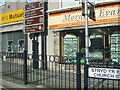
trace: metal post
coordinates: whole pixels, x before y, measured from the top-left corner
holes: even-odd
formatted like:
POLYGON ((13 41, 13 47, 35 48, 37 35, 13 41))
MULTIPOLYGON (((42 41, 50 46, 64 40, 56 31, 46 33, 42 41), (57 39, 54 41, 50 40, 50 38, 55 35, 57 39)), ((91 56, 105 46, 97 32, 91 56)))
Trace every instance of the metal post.
POLYGON ((25 34, 25 43, 24 56, 24 64, 23 68, 24 68, 23 72, 24 78, 23 76, 24 80, 24 83, 26 86, 27 82, 27 34, 25 34))
POLYGON ((84 90, 88 90, 88 66, 85 62, 84 65, 84 90))
POLYGON ((44 2, 44 18, 45 16, 44 21, 44 32, 41 33, 41 38, 42 44, 41 42, 42 46, 41 44, 42 48, 41 46, 42 54, 42 67, 45 71, 47 68, 47 54, 46 56, 47 48, 47 44, 46 46, 47 42, 46 44, 46 39, 48 32, 48 16, 46 11, 48 10, 48 1, 46 0, 44 2))
POLYGON ((88 26, 88 7, 87 3, 88 5, 88 0, 84 0, 85 2, 85 8, 84 6, 85 10, 85 46, 86 50, 85 48, 85 54, 86 62, 84 64, 84 90, 87 90, 88 88, 88 84, 87 71, 87 65, 86 64, 90 63, 88 62, 89 52, 89 39, 88 26))
POLYGON ((33 60, 33 69, 35 69, 39 68, 38 63, 39 59, 38 61, 38 40, 39 39, 35 40, 35 36, 37 38, 37 33, 35 34, 34 32, 33 34, 33 39, 32 44, 33 42, 32 49, 33 49, 32 52, 33 56, 32 54, 33 60))
POLYGON ((89 52, 89 40, 88 27, 88 4, 87 6, 88 0, 85 0, 85 44, 86 50, 85 48, 85 53, 87 64, 90 62, 88 62, 89 52))
POLYGON ((42 63, 42 67, 40 68, 44 69, 44 45, 45 47, 44 42, 44 33, 41 33, 41 53, 42 57, 41 55, 42 59, 41 61, 42 63))
POLYGON ((77 62, 77 90, 80 90, 81 88, 81 67, 80 63, 81 57, 81 53, 76 53, 77 58, 76 56, 77 62))

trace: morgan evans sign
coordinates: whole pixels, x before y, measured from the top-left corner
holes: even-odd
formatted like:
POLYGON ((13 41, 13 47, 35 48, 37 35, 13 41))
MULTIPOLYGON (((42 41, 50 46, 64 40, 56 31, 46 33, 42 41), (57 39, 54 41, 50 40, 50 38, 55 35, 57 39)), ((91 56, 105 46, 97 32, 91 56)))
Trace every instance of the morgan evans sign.
POLYGON ((112 79, 118 79, 116 80, 120 79, 120 69, 108 68, 101 68, 89 67, 88 70, 88 75, 89 77, 98 78, 112 79))

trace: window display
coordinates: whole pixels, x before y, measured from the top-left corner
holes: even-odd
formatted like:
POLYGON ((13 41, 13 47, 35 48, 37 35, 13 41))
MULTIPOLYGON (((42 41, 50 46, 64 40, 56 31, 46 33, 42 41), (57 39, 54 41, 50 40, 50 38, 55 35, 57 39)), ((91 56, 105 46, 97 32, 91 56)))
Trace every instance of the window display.
POLYGON ((120 60, 120 34, 112 34, 111 37, 111 60, 117 62, 120 60))
POLYGON ((64 39, 64 56, 76 56, 77 48, 77 42, 78 44, 76 36, 72 35, 66 35, 64 39))

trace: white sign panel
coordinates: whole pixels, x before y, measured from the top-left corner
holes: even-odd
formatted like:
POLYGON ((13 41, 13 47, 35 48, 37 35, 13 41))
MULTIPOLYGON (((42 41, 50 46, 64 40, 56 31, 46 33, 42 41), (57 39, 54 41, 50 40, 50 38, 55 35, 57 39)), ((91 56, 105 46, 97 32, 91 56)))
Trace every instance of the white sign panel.
POLYGON ((108 68, 101 68, 89 67, 88 70, 88 76, 90 77, 99 78, 112 79, 118 79, 116 80, 120 79, 120 69, 108 68))

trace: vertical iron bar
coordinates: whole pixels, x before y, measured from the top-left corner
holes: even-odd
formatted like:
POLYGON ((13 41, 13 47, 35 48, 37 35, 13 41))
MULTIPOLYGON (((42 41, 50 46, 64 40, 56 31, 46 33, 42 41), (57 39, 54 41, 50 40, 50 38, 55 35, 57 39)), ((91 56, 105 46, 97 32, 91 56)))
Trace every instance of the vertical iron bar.
POLYGON ((77 90, 80 90, 81 88, 81 67, 80 63, 81 57, 81 53, 76 53, 77 58, 76 56, 77 62, 77 90))
POLYGON ((63 73, 62 69, 63 65, 61 63, 61 88, 64 88, 62 87, 63 85, 63 73))
MULTIPOLYGON (((10 76, 12 73, 12 64, 11 66, 12 62, 11 60, 13 60, 11 58, 13 57, 9 56, 10 58, 10 76)), ((9 55, 10 55, 10 54, 9 53, 9 55)))
POLYGON ((24 83, 26 86, 27 82, 27 50, 24 50, 24 71, 23 69, 24 73, 23 71, 24 77, 24 83))
MULTIPOLYGON (((58 83, 60 89, 60 79, 61 81, 60 77, 61 79, 60 72, 60 64, 58 64, 59 66, 59 70, 58 68, 59 74, 59 82, 58 83)), ((62 57, 60 55, 59 59, 61 60, 62 57)), ((60 61, 59 60, 59 62, 60 62, 60 61)))
POLYGON ((70 77, 70 63, 69 66, 69 90, 70 88, 70 80, 71 82, 70 77))
POLYGON ((66 86, 66 82, 67 81, 66 77, 67 79, 66 74, 66 64, 64 64, 65 66, 65 90, 67 88, 66 86))
POLYGON ((53 86, 53 74, 54 76, 53 71, 53 65, 54 59, 52 62, 52 88, 53 86))
POLYGON ((25 34, 25 43, 24 56, 24 67, 23 65, 24 69, 23 71, 24 77, 24 83, 26 86, 27 82, 27 51, 28 53, 27 48, 27 34, 25 34))
MULTIPOLYGON (((55 89, 57 86, 57 76, 56 69, 57 71, 57 67, 56 63, 57 64, 55 59, 55 89)), ((56 57, 55 58, 56 60, 56 57)))
POLYGON ((88 67, 85 61, 84 66, 84 90, 88 90, 88 67))

